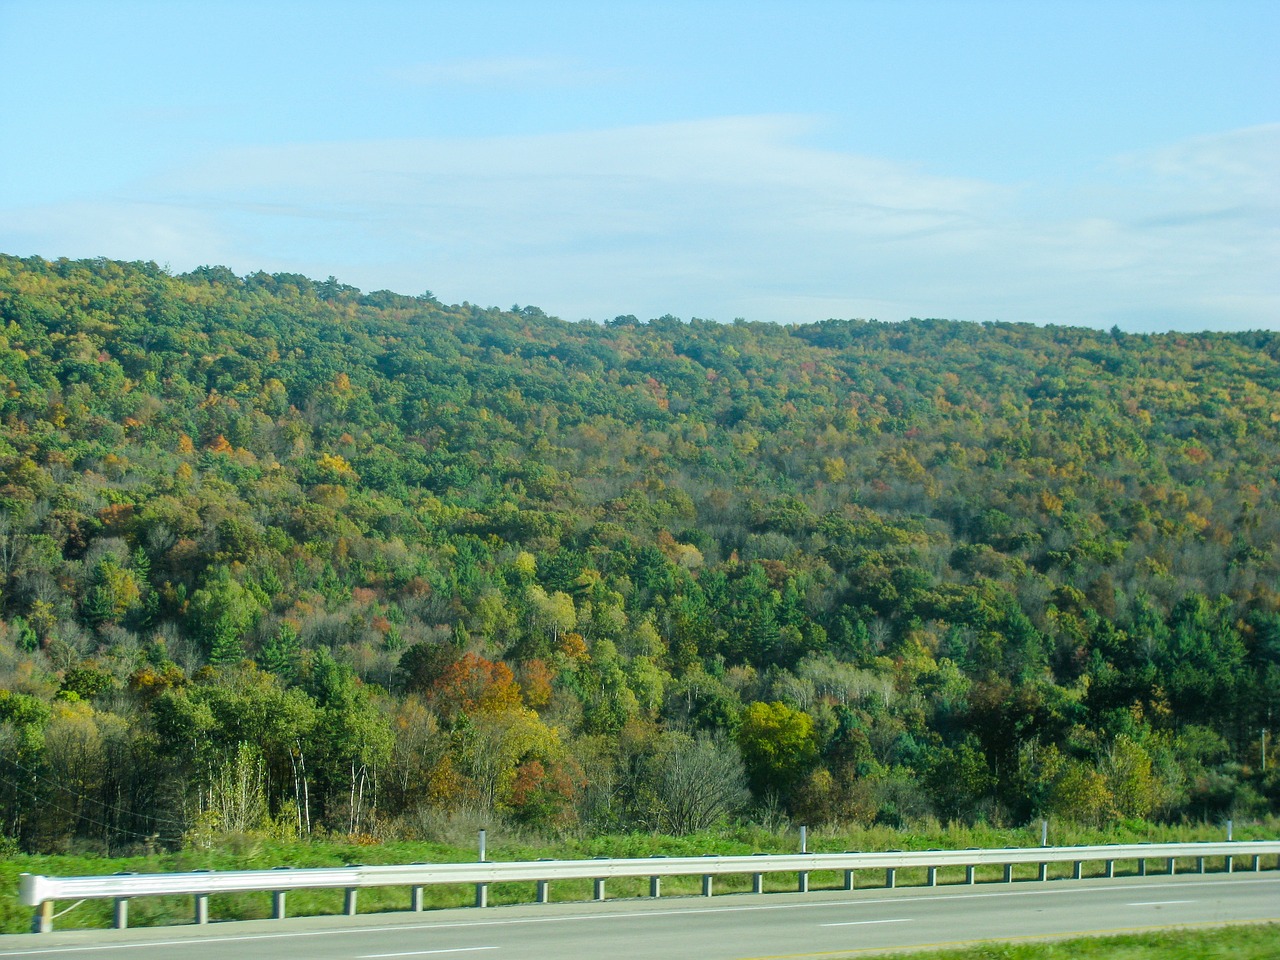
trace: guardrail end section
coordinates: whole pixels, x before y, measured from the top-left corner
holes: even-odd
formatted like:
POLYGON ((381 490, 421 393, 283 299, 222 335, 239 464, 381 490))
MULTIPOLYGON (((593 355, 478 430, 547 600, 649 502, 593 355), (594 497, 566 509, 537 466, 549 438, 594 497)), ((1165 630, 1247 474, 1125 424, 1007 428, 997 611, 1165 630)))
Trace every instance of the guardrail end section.
POLYGON ((45 898, 46 877, 22 872, 19 878, 19 900, 25 905, 35 907, 31 928, 33 933, 48 933, 53 931, 53 916, 54 900, 45 898))
POLYGON ((27 906, 38 906, 46 899, 43 894, 42 888, 45 884, 46 878, 40 875, 33 875, 25 872, 20 874, 19 881, 19 890, 20 902, 27 906))

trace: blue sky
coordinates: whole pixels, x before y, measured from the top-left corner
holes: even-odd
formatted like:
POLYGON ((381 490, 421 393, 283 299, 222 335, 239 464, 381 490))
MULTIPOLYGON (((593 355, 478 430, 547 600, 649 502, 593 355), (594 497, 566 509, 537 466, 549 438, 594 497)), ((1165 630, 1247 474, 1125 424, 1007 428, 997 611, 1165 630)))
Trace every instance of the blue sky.
POLYGON ((176 271, 221 262, 244 274, 261 268, 488 305, 534 304, 569 321, 627 314, 801 322, 837 317, 999 319, 1146 330, 1280 328, 1280 2, 1270 1, 1161 2, 1020 0, 575 3, 90 2, 0 0, 0 252, 158 261, 176 271))

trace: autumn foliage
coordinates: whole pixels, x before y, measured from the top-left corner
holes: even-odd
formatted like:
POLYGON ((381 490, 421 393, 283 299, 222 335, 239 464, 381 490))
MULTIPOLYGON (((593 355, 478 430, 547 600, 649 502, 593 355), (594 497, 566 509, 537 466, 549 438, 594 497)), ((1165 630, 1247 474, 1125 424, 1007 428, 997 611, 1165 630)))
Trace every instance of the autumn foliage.
POLYGON ((305 835, 431 835, 470 815, 550 830, 694 830, 735 817, 907 824, 920 817, 1010 825, 1049 815, 1102 825, 1121 819, 1244 818, 1277 812, 1280 796, 1274 710, 1280 688, 1280 336, 1269 332, 1145 335, 1003 323, 831 320, 791 326, 667 317, 567 323, 531 307, 507 311, 277 274, 204 267, 179 276, 152 264, 0 257, 0 838, 30 850, 215 842, 233 829, 305 835))

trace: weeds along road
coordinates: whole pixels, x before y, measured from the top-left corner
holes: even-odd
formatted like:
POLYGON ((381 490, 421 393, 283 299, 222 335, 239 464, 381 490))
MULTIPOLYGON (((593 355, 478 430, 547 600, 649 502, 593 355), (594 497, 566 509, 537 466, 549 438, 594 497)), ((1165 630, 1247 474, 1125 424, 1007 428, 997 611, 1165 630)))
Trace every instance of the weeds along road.
POLYGON ((0 958, 38 957, 104 960, 112 957, 166 960, 275 960, 284 956, 317 960, 386 960, 417 957, 514 958, 521 960, 637 960, 777 958, 1012 938, 1033 938, 1248 921, 1280 921, 1280 872, 1037 882, 757 895, 739 894, 708 899, 697 897, 510 906, 476 909, 227 923, 118 931, 74 931, 0 937, 0 958))

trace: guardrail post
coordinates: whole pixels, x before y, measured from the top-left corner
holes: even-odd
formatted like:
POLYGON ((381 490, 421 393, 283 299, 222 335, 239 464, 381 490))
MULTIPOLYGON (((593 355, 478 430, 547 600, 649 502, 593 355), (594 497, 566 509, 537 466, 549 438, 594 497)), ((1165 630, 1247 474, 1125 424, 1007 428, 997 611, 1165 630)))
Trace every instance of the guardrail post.
POLYGON ((1013 881, 1013 864, 1004 864, 1004 882, 1009 883, 1013 881))
MULTIPOLYGON (((654 874, 650 876, 650 897, 655 899, 661 897, 661 875, 654 874)), ((658 854, 651 856, 651 859, 664 859, 665 855, 658 854)))
POLYGON ((1072 879, 1078 880, 1082 878, 1082 861, 1074 861, 1073 866, 1072 879))
POLYGON ((937 886, 937 866, 931 866, 927 868, 927 885, 931 887, 937 886))
POLYGON ((537 902, 541 904, 549 903, 549 881, 545 880, 539 880, 536 882, 537 898, 537 902))
POLYGON ((707 874, 702 876, 702 895, 705 897, 711 897, 713 894, 713 875, 707 874))
POLYGON ((855 872, 852 868, 845 870, 844 890, 851 891, 855 889, 855 872))
POLYGON ((55 902, 51 900, 44 900, 36 909, 33 917, 32 932, 37 933, 53 933, 53 923, 55 902))
POLYGON ((1048 863, 1040 863, 1038 866, 1038 881, 1047 881, 1047 871, 1048 863))
POLYGON ((1253 872, 1261 872, 1261 855, 1255 854, 1252 859, 1253 859, 1253 872))
POLYGON ((194 922, 198 925, 203 925, 208 923, 209 909, 208 911, 209 898, 209 894, 195 894, 194 899, 194 922))
POLYGON ((1169 857, 1167 863, 1167 871, 1168 875, 1172 876, 1176 875, 1176 861, 1174 857, 1169 857))
POLYGON ((1199 874, 1205 874, 1205 859, 1202 855, 1196 858, 1196 865, 1197 863, 1196 872, 1199 874))
POLYGON ((286 891, 282 890, 272 891, 272 918, 276 920, 284 920, 286 917, 286 891))
POLYGON ((976 870, 975 865, 969 864, 971 865, 966 865, 965 884, 972 885, 976 883, 975 874, 976 870))
MULTIPOLYGON (((412 912, 420 912, 423 910, 424 898, 424 887, 421 885, 411 885, 410 908, 412 912)), ((427 865, 421 861, 416 861, 411 865, 418 866, 427 865)))
POLYGON ((891 868, 886 868, 886 882, 885 884, 886 888, 893 889, 896 885, 896 868, 889 867, 891 868))
MULTIPOLYGON (((752 892, 756 894, 763 894, 763 873, 753 873, 753 883, 752 892)), ((752 856, 767 856, 765 853, 756 853, 752 856)))
POLYGON ((606 899, 605 884, 605 878, 596 878, 594 881, 594 895, 593 899, 597 901, 602 901, 606 899))
POLYGON ((809 886, 809 875, 807 871, 802 871, 798 873, 798 893, 807 893, 809 886))
POLYGON ((357 900, 358 888, 350 887, 345 889, 344 896, 344 914, 348 916, 354 916, 357 912, 357 900))
POLYGON ((128 898, 116 898, 114 902, 113 923, 114 928, 122 930, 128 928, 128 898))
POLYGON ((1105 861, 1105 867, 1104 876, 1109 879, 1115 878, 1115 870, 1114 868, 1115 862, 1112 858, 1105 861))
POLYGON ((1143 877, 1147 876, 1147 862, 1146 858, 1138 858, 1138 876, 1143 877))
POLYGON ((1234 872, 1234 857, 1229 855, 1225 857, 1225 871, 1229 874, 1234 872))
POLYGON ((488 883, 477 883, 475 891, 475 904, 477 908, 485 908, 488 904, 488 883))

